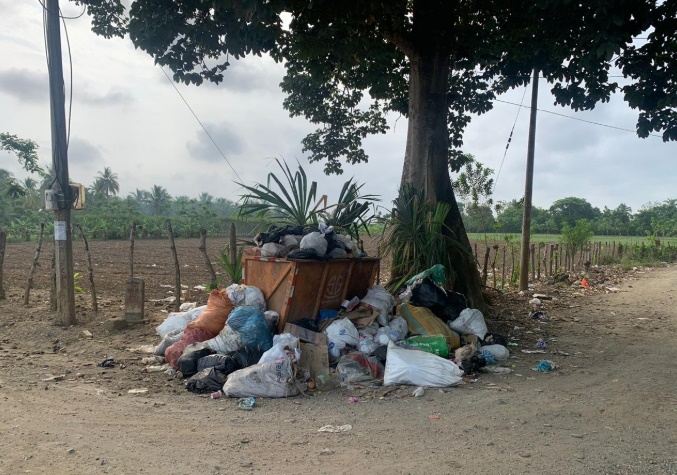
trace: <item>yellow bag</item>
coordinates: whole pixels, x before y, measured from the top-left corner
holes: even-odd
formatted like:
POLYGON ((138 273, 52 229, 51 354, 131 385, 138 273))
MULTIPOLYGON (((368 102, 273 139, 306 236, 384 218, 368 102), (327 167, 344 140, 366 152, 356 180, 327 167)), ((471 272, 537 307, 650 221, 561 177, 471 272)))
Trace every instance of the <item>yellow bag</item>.
POLYGON ((397 315, 405 319, 408 325, 409 334, 426 336, 443 335, 445 338, 449 347, 453 350, 461 346, 460 338, 459 334, 450 329, 444 322, 432 313, 432 311, 424 307, 416 307, 407 302, 405 302, 398 307, 397 311, 397 315))

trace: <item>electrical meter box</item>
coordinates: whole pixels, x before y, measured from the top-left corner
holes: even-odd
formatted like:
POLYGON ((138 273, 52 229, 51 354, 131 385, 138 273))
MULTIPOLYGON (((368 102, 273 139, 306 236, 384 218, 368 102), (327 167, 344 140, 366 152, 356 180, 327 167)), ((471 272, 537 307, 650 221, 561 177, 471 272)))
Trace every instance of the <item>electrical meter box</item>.
MULTIPOLYGON (((45 210, 56 210, 61 209, 61 206, 64 201, 63 194, 58 190, 49 189, 45 191, 45 210)), ((71 193, 73 201, 71 207, 72 209, 79 210, 84 209, 85 205, 85 185, 75 183, 70 185, 71 189, 71 193)))

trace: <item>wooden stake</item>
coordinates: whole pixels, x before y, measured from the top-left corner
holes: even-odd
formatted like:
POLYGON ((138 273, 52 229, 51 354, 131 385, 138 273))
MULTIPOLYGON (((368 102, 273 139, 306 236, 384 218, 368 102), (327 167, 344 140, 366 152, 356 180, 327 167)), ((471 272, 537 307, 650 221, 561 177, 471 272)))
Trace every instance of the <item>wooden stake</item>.
POLYGON ((58 303, 56 285, 56 260, 55 251, 53 251, 51 263, 50 278, 50 294, 49 305, 50 311, 56 312, 58 308, 58 303))
POLYGON ((497 285, 496 264, 496 260, 498 252, 498 246, 495 246, 494 251, 494 257, 492 261, 492 267, 493 283, 493 287, 497 289, 497 285))
MULTIPOLYGON (((130 232, 130 279, 134 279, 134 248, 136 232, 137 224, 134 220, 130 232)), ((83 235, 84 237, 84 232, 83 235)))
POLYGON ((231 222, 229 239, 230 251, 230 257, 231 264, 234 268, 237 264, 236 262, 238 253, 237 252, 236 229, 235 224, 231 222))
MULTIPOLYGON (((551 244, 550 247, 550 258, 549 275, 551 276, 555 275, 553 273, 553 259, 555 247, 555 245, 551 244)), ((557 272, 556 267, 555 268, 555 272, 557 272)))
POLYGON ((178 257, 175 244, 173 231, 170 220, 167 220, 167 228, 168 236, 170 243, 170 247, 172 252, 175 268, 175 292, 174 311, 177 312, 179 311, 181 302, 181 288, 180 269, 178 257))
POLYGON ((535 280, 535 260, 536 254, 535 249, 535 245, 533 242, 530 246, 531 267, 531 279, 533 283, 535 280))
POLYGON ((215 272, 210 259, 207 253, 206 246, 206 242, 207 232, 204 228, 199 230, 199 244, 198 248, 202 256, 210 276, 211 282, 216 284, 217 278, 215 272))
POLYGON ((88 241, 82 227, 78 223, 76 226, 83 240, 86 254, 88 270, 88 276, 91 290, 92 306, 93 311, 96 313, 98 312, 98 304, 95 285, 94 279, 94 275, 91 256, 90 250, 88 245, 88 241))
POLYGON ((540 280, 541 278, 541 253, 542 243, 539 243, 537 254, 537 279, 540 280))
POLYGON ((490 254, 490 247, 487 246, 486 248, 483 267, 483 272, 482 277, 483 285, 485 285, 486 286, 488 274, 488 265, 490 254))
POLYGON ((4 281, 3 272, 4 260, 6 245, 6 234, 4 230, 0 230, 0 300, 5 300, 6 296, 4 288, 4 281))
POLYGON ((30 294, 30 290, 33 285, 33 279, 36 267, 37 267, 41 250, 43 239, 45 223, 40 223, 40 229, 36 249, 29 273, 28 280, 24 295, 24 305, 29 305, 30 294))
POLYGON ((502 273, 502 281, 501 279, 502 284, 501 289, 505 288, 506 265, 506 248, 507 247, 503 246, 503 254, 502 273))

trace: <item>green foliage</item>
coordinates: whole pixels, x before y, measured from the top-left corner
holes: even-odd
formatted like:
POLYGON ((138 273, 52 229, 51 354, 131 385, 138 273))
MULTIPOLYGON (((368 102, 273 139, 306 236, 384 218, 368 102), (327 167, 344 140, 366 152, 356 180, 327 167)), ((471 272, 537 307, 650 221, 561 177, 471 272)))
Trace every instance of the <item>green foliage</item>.
POLYGON ((24 169, 30 173, 35 173, 39 175, 44 175, 44 171, 38 162, 37 150, 38 146, 35 142, 29 139, 20 139, 18 136, 7 133, 0 133, 0 150, 4 150, 16 155, 24 169))
POLYGON ((462 251, 453 238, 453 233, 445 223, 450 210, 449 204, 441 203, 434 205, 426 201, 423 191, 418 191, 409 185, 403 185, 395 202, 390 217, 386 222, 383 237, 384 246, 383 253, 392 255, 392 275, 397 278, 390 289, 396 290, 404 281, 436 264, 442 264, 447 272, 447 278, 451 285, 456 277, 455 261, 462 251))
POLYGON ((240 196, 242 204, 240 211, 240 216, 254 216, 267 219, 271 222, 276 223, 303 226, 317 223, 316 204, 317 184, 314 180, 309 184, 308 179, 303 167, 299 164, 296 172, 292 173, 286 162, 275 159, 281 170, 286 184, 271 171, 268 175, 267 185, 259 184, 252 186, 237 183, 248 192, 240 196))
POLYGON ((79 281, 81 277, 81 273, 77 272, 73 274, 74 286, 74 291, 81 294, 85 293, 85 292, 81 286, 80 287, 79 281))
POLYGON ((211 290, 218 287, 226 277, 229 277, 232 283, 240 284, 243 277, 243 273, 242 260, 244 248, 240 247, 237 253, 237 257, 235 262, 231 262, 230 253, 230 249, 227 245, 216 257, 216 262, 217 264, 225 274, 221 276, 219 276, 215 282, 210 283, 209 288, 211 290))
POLYGON ((268 173, 267 185, 259 184, 252 186, 240 184, 247 192, 241 196, 240 216, 254 216, 272 223, 304 226, 322 221, 351 236, 358 241, 361 229, 369 234, 369 226, 375 215, 369 213, 373 202, 378 200, 378 196, 362 194, 363 185, 358 183, 352 178, 344 183, 336 204, 326 205, 326 196, 317 202, 317 181, 310 182, 302 166, 298 163, 298 169, 293 173, 285 161, 276 160, 283 174, 283 180, 272 172, 268 173), (323 200, 325 207, 320 207, 323 200))
POLYGON ((591 239, 594 235, 591 224, 588 220, 584 219, 576 221, 575 226, 571 226, 566 222, 562 228, 562 234, 560 240, 562 244, 568 245, 571 255, 574 256, 585 246, 591 242, 591 239))

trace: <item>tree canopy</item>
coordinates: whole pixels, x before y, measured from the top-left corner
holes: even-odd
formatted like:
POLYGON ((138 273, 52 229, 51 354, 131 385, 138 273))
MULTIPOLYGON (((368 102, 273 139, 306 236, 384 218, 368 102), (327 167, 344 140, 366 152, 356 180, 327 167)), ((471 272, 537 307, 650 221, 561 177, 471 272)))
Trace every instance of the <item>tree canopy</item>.
POLYGON ((324 162, 325 173, 342 173, 342 161, 357 163, 368 160, 361 143, 366 136, 387 131, 386 113, 398 113, 409 119, 401 183, 423 190, 428 201, 449 203, 448 229, 458 239, 468 256, 459 263, 459 290, 478 305, 482 305, 481 284, 447 170, 458 171, 462 163, 463 130, 473 115, 489 111, 497 94, 529 82, 530 73, 536 68, 550 83, 556 103, 578 110, 590 109, 620 90, 630 106, 638 110, 637 132, 642 137, 657 131, 666 140, 677 140, 676 41, 674 23, 677 13, 677 0, 493 0, 489 1, 429 0, 189 0, 134 0, 127 15, 120 0, 73 0, 87 6, 95 32, 109 37, 129 35, 134 44, 173 71, 175 80, 199 85, 204 81, 220 82, 232 59, 268 54, 287 68, 281 87, 287 95, 283 106, 294 116, 302 116, 319 127, 302 141, 310 160, 324 162), (622 86, 609 76, 614 66, 629 80, 622 86), (635 39, 642 34, 648 39, 637 45, 635 39))

